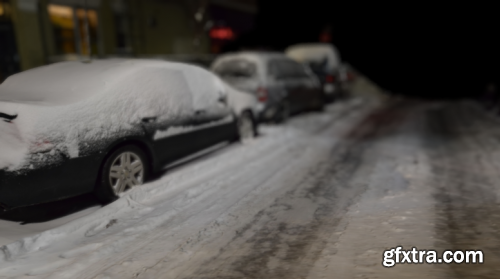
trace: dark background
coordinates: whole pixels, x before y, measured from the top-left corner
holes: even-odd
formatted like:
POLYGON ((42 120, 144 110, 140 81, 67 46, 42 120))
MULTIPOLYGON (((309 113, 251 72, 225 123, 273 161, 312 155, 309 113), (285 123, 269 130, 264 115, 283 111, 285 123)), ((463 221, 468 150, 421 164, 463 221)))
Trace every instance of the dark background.
POLYGON ((500 25, 498 11, 493 3, 486 5, 480 5, 473 2, 456 2, 445 5, 438 5, 403 2, 391 2, 386 4, 348 1, 322 1, 318 0, 298 1, 278 1, 260 0, 259 5, 259 13, 253 31, 245 34, 224 50, 228 51, 249 48, 282 50, 291 44, 305 42, 316 42, 325 25, 332 24, 332 43, 337 46, 344 60, 384 88, 397 94, 402 94, 434 98, 458 98, 482 94, 490 81, 499 82, 500 25))

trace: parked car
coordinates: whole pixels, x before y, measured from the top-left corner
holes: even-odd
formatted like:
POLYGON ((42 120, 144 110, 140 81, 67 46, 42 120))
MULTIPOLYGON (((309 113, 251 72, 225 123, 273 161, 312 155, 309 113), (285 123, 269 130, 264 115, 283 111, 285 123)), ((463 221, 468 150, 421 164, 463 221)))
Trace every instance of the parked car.
POLYGON ((7 209, 52 201, 92 192, 105 203, 113 201, 123 192, 146 181, 151 173, 160 170, 164 165, 223 141, 252 138, 257 130, 253 107, 257 101, 255 97, 231 87, 207 70, 187 64, 148 60, 115 59, 94 61, 90 63, 63 62, 41 67, 11 76, 0 87, 0 208, 7 209))
POLYGON ((211 67, 212 71, 221 77, 223 80, 242 91, 253 93, 258 99, 260 103, 258 110, 258 117, 259 121, 276 121, 283 122, 293 113, 309 109, 321 110, 324 106, 324 101, 319 81, 311 70, 287 57, 283 53, 275 52, 245 51, 244 52, 230 53, 222 55, 215 60, 211 67))
POLYGON ((346 90, 345 68, 342 67, 342 62, 340 54, 334 45, 326 43, 306 43, 289 46, 285 51, 285 54, 292 59, 305 65, 309 65, 312 70, 318 78, 320 80, 326 100, 330 102, 342 97, 347 93, 346 90))

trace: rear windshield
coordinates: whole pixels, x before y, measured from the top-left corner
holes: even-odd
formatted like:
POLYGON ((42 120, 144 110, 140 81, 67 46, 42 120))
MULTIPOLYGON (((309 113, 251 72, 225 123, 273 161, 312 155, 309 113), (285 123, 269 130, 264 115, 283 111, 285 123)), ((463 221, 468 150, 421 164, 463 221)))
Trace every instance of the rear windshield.
POLYGON ((253 78, 256 74, 256 65, 248 60, 238 59, 223 62, 217 66, 214 70, 216 74, 223 78, 253 78))

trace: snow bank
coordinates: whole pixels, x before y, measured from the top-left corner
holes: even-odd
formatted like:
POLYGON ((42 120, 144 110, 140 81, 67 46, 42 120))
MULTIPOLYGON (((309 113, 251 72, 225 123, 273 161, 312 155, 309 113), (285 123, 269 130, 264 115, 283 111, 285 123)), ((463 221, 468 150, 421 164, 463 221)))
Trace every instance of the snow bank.
POLYGON ((204 110, 207 117, 222 117, 229 114, 218 100, 224 92, 224 85, 215 75, 201 68, 185 64, 147 60, 130 60, 115 59, 92 62, 88 64, 77 62, 67 62, 55 64, 24 72, 10 77, 0 87, 0 112, 19 115, 10 125, 17 127, 17 135, 11 126, 0 125, 0 168, 8 167, 12 170, 27 167, 29 155, 28 150, 44 144, 49 144, 62 153, 72 158, 80 156, 83 147, 85 143, 95 143, 132 134, 142 133, 141 122, 143 118, 157 117, 157 125, 177 125, 194 115, 194 110, 204 110), (10 149, 15 150, 7 154, 10 149))

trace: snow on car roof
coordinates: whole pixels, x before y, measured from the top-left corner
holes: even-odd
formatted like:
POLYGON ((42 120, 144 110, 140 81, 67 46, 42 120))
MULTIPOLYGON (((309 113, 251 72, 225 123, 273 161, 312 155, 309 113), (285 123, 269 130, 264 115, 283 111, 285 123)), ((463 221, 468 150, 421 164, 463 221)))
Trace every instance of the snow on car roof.
POLYGON ((302 63, 309 62, 320 62, 327 57, 327 67, 329 70, 333 70, 339 67, 341 62, 340 56, 338 50, 334 45, 325 43, 302 43, 304 44, 299 44, 288 47, 285 51, 286 55, 291 58, 297 61, 302 63))
POLYGON ((211 69, 214 70, 221 65, 221 64, 234 59, 244 59, 252 62, 257 65, 257 71, 259 76, 264 77, 267 75, 267 62, 272 59, 290 59, 284 53, 271 51, 241 51, 239 52, 227 53, 220 56, 211 64, 211 69))
POLYGON ((62 62, 40 67, 13 75, 6 79, 0 86, 0 101, 34 103, 52 105, 73 103, 84 99, 107 90, 114 82, 119 81, 129 76, 135 72, 148 67, 159 67, 172 69, 185 70, 196 66, 180 63, 141 59, 110 59, 108 60, 96 60, 90 63, 74 62, 62 62))
POLYGON ((219 59, 216 60, 218 60, 230 58, 248 58, 256 60, 265 60, 275 58, 285 58, 287 57, 283 53, 279 52, 267 51, 240 51, 242 52, 237 52, 229 53, 221 55, 219 59))

